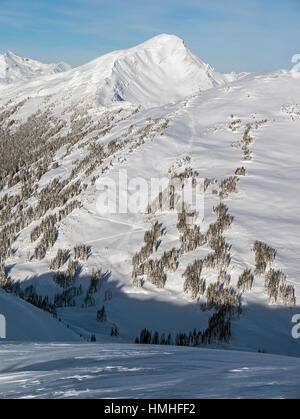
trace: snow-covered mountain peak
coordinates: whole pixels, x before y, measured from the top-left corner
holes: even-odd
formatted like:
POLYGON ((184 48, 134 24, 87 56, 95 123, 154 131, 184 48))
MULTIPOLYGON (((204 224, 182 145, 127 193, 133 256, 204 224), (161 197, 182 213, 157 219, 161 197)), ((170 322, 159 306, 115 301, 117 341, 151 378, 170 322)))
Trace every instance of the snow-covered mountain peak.
POLYGON ((200 90, 206 90, 212 87, 227 83, 226 77, 217 72, 209 65, 202 61, 187 48, 183 40, 173 35, 161 34, 135 47, 110 54, 93 61, 93 65, 100 67, 105 63, 111 62, 111 72, 100 89, 99 100, 101 104, 107 105, 114 101, 126 101, 141 104, 147 107, 156 106, 180 100, 200 90))
POLYGON ((27 82, 38 77, 45 75, 49 75, 67 71, 71 69, 70 65, 63 62, 56 64, 45 64, 38 61, 27 58, 20 57, 13 52, 9 50, 2 55, 0 55, 0 84, 4 85, 23 82, 27 82))
POLYGON ((158 48, 167 47, 168 49, 177 48, 185 48, 185 45, 184 40, 175 35, 167 34, 160 34, 158 35, 153 37, 141 44, 136 47, 139 48, 158 48))
POLYGON ((217 72, 209 65, 202 61, 188 49, 183 40, 173 35, 161 34, 137 46, 124 50, 115 51, 95 59, 84 65, 71 70, 67 74, 51 75, 67 70, 68 66, 63 63, 56 65, 45 65, 29 59, 23 59, 12 54, 0 56, 0 83, 4 84, 36 78, 32 83, 27 83, 25 87, 18 84, 15 94, 19 97, 36 96, 61 95, 71 97, 76 101, 81 101, 83 97, 95 100, 100 104, 108 107, 119 102, 127 102, 149 108, 177 102, 198 92, 228 83, 226 76, 217 72), (44 76, 37 81, 37 75, 44 76))
POLYGON ((18 58, 18 56, 16 54, 9 50, 7 50, 4 54, 5 57, 8 58, 18 58))

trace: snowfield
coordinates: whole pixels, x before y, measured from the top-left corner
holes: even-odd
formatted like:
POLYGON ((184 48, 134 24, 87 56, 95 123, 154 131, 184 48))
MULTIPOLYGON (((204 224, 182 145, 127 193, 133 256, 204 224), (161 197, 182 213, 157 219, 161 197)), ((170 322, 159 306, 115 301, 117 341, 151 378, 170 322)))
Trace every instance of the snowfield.
POLYGON ((156 398, 161 399, 174 398, 198 399, 207 398, 277 398, 300 398, 300 359, 263 354, 202 349, 110 344, 25 344, 21 345, 5 343, 0 345, 0 398, 53 398, 57 399, 92 398, 116 399, 121 398, 139 399, 156 398))

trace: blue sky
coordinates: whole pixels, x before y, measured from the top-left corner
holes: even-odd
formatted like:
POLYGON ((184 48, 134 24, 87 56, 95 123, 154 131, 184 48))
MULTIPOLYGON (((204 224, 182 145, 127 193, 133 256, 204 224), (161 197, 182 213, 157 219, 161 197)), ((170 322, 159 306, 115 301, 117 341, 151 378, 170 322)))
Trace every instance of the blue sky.
POLYGON ((112 0, 0 0, 0 53, 10 50, 19 55, 34 58, 44 62, 58 62, 64 60, 74 66, 80 65, 90 60, 113 50, 131 47, 161 33, 175 34, 184 39, 188 47, 203 60, 209 63, 221 72, 240 71, 255 71, 263 69, 292 68, 291 59, 294 54, 300 53, 300 0, 112 0))

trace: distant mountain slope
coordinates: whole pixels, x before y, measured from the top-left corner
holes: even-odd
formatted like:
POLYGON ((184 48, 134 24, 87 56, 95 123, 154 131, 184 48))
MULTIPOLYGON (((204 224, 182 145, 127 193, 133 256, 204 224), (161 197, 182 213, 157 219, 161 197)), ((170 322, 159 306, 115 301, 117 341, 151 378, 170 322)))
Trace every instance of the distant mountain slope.
POLYGON ((53 318, 50 314, 38 309, 30 304, 12 295, 6 293, 0 289, 0 313, 4 314, 6 318, 6 336, 7 340, 28 341, 51 341, 55 342, 60 341, 80 341, 79 336, 53 318))
POLYGON ((23 58, 18 56, 11 51, 7 51, 6 53, 0 56, 0 85, 13 84, 15 83, 26 82, 41 76, 55 74, 67 71, 71 69, 71 66, 63 62, 56 64, 44 64, 38 61, 33 60, 28 58, 23 58))
POLYGON ((158 106, 181 100, 186 96, 224 84, 228 82, 227 76, 218 73, 209 65, 204 63, 189 50, 181 39, 173 35, 167 35, 163 34, 153 38, 146 42, 130 49, 117 51, 102 56, 82 66, 62 74, 50 77, 48 75, 27 85, 25 89, 21 86, 6 93, 19 97, 26 95, 41 97, 47 95, 55 95, 59 97, 70 97, 74 100, 81 101, 83 97, 89 97, 104 106, 108 106, 125 101, 147 107, 158 106))

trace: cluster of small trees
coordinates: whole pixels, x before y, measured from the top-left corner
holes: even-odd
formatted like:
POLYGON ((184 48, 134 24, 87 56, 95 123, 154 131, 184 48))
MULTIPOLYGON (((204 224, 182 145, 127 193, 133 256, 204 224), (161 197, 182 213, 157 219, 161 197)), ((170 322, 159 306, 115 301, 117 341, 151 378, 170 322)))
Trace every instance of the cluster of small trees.
POLYGON ((106 291, 105 289, 104 300, 104 301, 108 301, 112 300, 113 294, 112 295, 112 291, 111 289, 107 289, 106 291))
MULTIPOLYGON (((23 123, 16 124, 12 127, 4 127, 5 123, 25 102, 21 102, 15 106, 7 106, 7 110, 1 114, 0 119, 1 128, 0 126, 0 149, 2 157, 0 167, 0 190, 5 186, 12 187, 27 177, 29 171, 32 176, 34 172, 30 170, 32 165, 36 165, 34 169, 38 168, 36 162, 40 161, 41 156, 52 156, 52 149, 60 146, 58 138, 50 145, 47 141, 65 127, 64 121, 59 121, 45 112, 32 115, 23 123), (50 128, 51 123, 55 123, 55 128, 50 128)), ((38 173, 37 181, 40 178, 38 173)), ((34 176, 33 180, 37 180, 34 176)))
POLYGON ((151 259, 145 263, 145 273, 147 276, 147 280, 158 288, 164 288, 166 280, 166 275, 164 271, 162 260, 151 260, 151 259))
POLYGON ((144 144, 145 144, 146 140, 150 141, 154 139, 158 134, 162 135, 166 128, 168 127, 169 121, 168 119, 155 119, 150 123, 136 132, 138 139, 130 146, 129 151, 131 153, 138 148, 144 144))
POLYGON ((206 244, 206 239, 205 235, 200 232, 200 227, 196 225, 192 227, 187 225, 186 224, 184 229, 181 229, 182 233, 180 237, 181 247, 181 251, 182 253, 186 253, 195 251, 198 247, 200 247, 206 244))
POLYGON ((289 105, 283 105, 281 108, 281 112, 286 113, 289 117, 290 119, 294 121, 294 120, 299 118, 300 114, 299 105, 297 104, 291 104, 289 105))
MULTIPOLYGON (((62 306, 74 305, 74 297, 81 294, 82 290, 73 286, 78 264, 70 259, 66 273, 59 272, 55 273, 55 280, 65 289, 62 294, 56 294, 55 304, 49 302, 47 297, 43 298, 37 295, 32 289, 22 290, 19 284, 7 279, 4 272, 4 266, 6 259, 14 252, 13 245, 18 233, 35 221, 44 217, 49 210, 59 210, 47 217, 32 231, 31 239, 32 243, 42 236, 40 243, 36 247, 34 254, 37 259, 42 259, 48 250, 55 242, 57 234, 57 223, 70 214, 74 209, 79 207, 79 202, 75 199, 87 185, 81 185, 81 181, 74 178, 87 167, 79 161, 69 177, 63 180, 56 178, 40 190, 38 183, 42 176, 49 171, 57 169, 57 164, 53 165, 53 159, 58 150, 63 146, 67 145, 67 155, 72 151, 72 147, 79 142, 89 133, 97 128, 91 121, 89 115, 85 118, 75 110, 67 135, 61 135, 61 131, 69 124, 50 115, 53 108, 49 107, 45 112, 38 112, 27 119, 26 123, 6 124, 7 120, 24 104, 20 103, 16 106, 8 104, 5 111, 0 110, 0 150, 3 158, 0 162, 0 191, 5 187, 10 188, 19 184, 18 193, 14 194, 10 191, 0 198, 0 263, 1 267, 0 276, 0 286, 6 287, 7 291, 15 293, 21 297, 27 298, 29 302, 43 309, 54 312, 55 305, 62 306)), ((50 263, 51 270, 59 270, 67 260, 67 255, 61 249, 50 263)), ((88 256, 88 250, 82 246, 74 252, 79 259, 86 260, 88 256)), ((95 292, 99 279, 92 276, 89 292, 95 292)), ((94 156, 99 152, 97 147, 90 151, 94 156)), ((109 153, 117 151, 112 142, 109 153)), ((110 115, 109 123, 112 128, 112 115, 110 115)), ((101 157, 97 158, 97 163, 101 164, 101 157)))
POLYGON ((119 336, 119 331, 117 327, 115 326, 116 327, 112 327, 111 330, 110 336, 115 337, 119 336))
POLYGON ((219 190, 220 188, 219 195, 220 199, 224 199, 228 198, 229 194, 233 193, 237 193, 237 184, 239 180, 240 179, 236 176, 231 176, 231 177, 224 179, 219 185, 219 190))
POLYGON ((202 343, 202 333, 200 330, 196 331, 196 328, 194 331, 187 334, 185 333, 177 333, 175 339, 175 345, 178 346, 188 346, 186 347, 193 346, 200 346, 202 343))
POLYGON ((172 345, 173 343, 171 334, 169 333, 167 337, 166 337, 164 333, 163 333, 160 337, 158 332, 156 331, 153 333, 145 328, 141 331, 140 336, 135 339, 135 343, 138 344, 143 344, 164 345, 172 345))
POLYGON ((30 286, 25 288, 24 293, 22 296, 22 291, 17 295, 29 303, 41 309, 50 313, 54 316, 56 317, 57 315, 56 309, 55 305, 51 302, 49 301, 49 297, 47 296, 44 297, 37 294, 34 286, 30 286))
POLYGON ((280 286, 279 291, 279 296, 285 306, 292 307, 294 307, 296 304, 296 299, 295 295, 294 288, 292 285, 288 285, 284 283, 280 286))
POLYGON ((275 249, 262 242, 258 241, 254 242, 253 250, 255 253, 255 274, 258 275, 264 274, 266 272, 267 266, 272 264, 273 263, 275 259, 276 253, 275 249))
POLYGON ((246 292, 250 291, 252 288, 254 278, 250 269, 245 269, 243 273, 239 276, 237 286, 237 290, 243 294, 246 292))
POLYGON ((82 294, 82 289, 81 285, 78 287, 71 287, 65 290, 61 293, 55 295, 53 303, 51 302, 48 296, 41 296, 36 293, 35 287, 31 285, 22 290, 21 286, 19 281, 12 282, 11 280, 7 279, 5 284, 3 287, 6 292, 13 294, 33 305, 38 308, 48 312, 57 318, 57 308, 62 307, 74 307, 76 304, 74 298, 82 294))
POLYGON ((73 169, 73 173, 75 176, 75 170, 77 174, 81 170, 87 166, 89 167, 85 170, 85 176, 90 176, 97 168, 98 167, 102 165, 105 160, 110 154, 105 152, 104 148, 102 144, 90 143, 89 147, 88 147, 90 152, 77 166, 77 167, 73 169))
POLYGON ((240 176, 245 176, 246 174, 246 169, 243 167, 236 169, 235 174, 235 175, 240 176))
MULTIPOLYGON (((250 133, 253 128, 257 129, 268 122, 267 120, 260 120, 262 121, 258 121, 255 123, 247 123, 245 128, 241 142, 239 142, 237 146, 242 148, 243 154, 243 159, 244 161, 248 161, 252 160, 252 153, 249 147, 252 142, 253 142, 253 138, 251 137, 250 133)), ((238 175, 243 175, 245 174, 239 173, 235 173, 238 175)))
POLYGON ((38 308, 48 312, 55 317, 57 316, 56 308, 54 304, 50 301, 48 296, 41 296, 37 294, 35 287, 31 285, 25 288, 25 290, 21 289, 20 281, 14 281, 14 282, 9 279, 7 279, 3 288, 7 292, 17 296, 38 308))
POLYGON ((214 178, 208 179, 210 178, 206 178, 204 181, 203 187, 203 191, 206 192, 206 191, 208 188, 208 187, 217 183, 217 180, 214 178))
POLYGON ((227 287, 230 285, 231 277, 226 271, 221 269, 218 276, 218 283, 220 286, 227 287))
POLYGON ((294 291, 294 287, 286 284, 286 280, 285 276, 282 271, 270 268, 267 272, 267 268, 271 266, 275 260, 276 254, 276 250, 264 243, 259 241, 254 242, 253 250, 255 253, 255 275, 260 275, 265 274, 265 293, 267 294, 270 303, 276 303, 279 297, 283 304, 287 306, 292 307, 296 304, 296 300, 294 291))
POLYGON ((38 260, 42 260, 46 255, 47 250, 54 245, 57 238, 57 230, 55 227, 51 227, 49 230, 45 231, 41 240, 34 250, 34 257, 38 260))
POLYGON ((132 260, 133 269, 132 272, 132 279, 135 284, 138 277, 147 273, 153 280, 157 275, 158 270, 157 264, 152 261, 147 263, 147 259, 156 251, 159 245, 159 238, 161 237, 162 233, 161 225, 156 221, 153 225, 151 229, 144 234, 144 240, 145 244, 138 253, 135 254, 132 260))
POLYGON ((36 241, 41 235, 46 233, 55 227, 55 225, 57 222, 57 218, 56 214, 55 214, 47 216, 39 225, 38 225, 32 230, 30 235, 30 239, 32 243, 36 241))
POLYGON ((61 287, 65 289, 70 287, 74 285, 75 279, 76 276, 80 268, 80 267, 76 261, 70 259, 68 263, 67 270, 66 272, 59 272, 61 271, 56 272, 53 278, 54 282, 61 287))
POLYGON ((101 269, 96 271, 93 269, 91 277, 90 285, 88 290, 90 294, 97 293, 100 289, 103 278, 102 271, 101 269))
POLYGON ((217 216, 217 222, 210 224, 205 237, 206 241, 209 246, 214 252, 209 254, 203 261, 204 267, 211 269, 218 267, 221 269, 224 269, 229 266, 230 262, 230 256, 229 252, 230 246, 226 242, 222 234, 230 228, 233 218, 228 212, 227 207, 221 202, 214 210, 217 216))
POLYGON ((229 307, 222 307, 215 313, 213 315, 209 320, 209 324, 207 328, 202 335, 202 343, 206 345, 216 343, 221 343, 223 342, 229 344, 231 337, 231 313, 232 309, 229 307))
POLYGON ((87 308, 95 305, 95 300, 93 296, 93 294, 97 293, 100 289, 103 278, 101 269, 96 271, 94 269, 92 272, 90 283, 85 296, 83 304, 83 307, 87 308))
MULTIPOLYGON (((77 200, 67 203, 68 200, 78 195, 81 191, 80 181, 71 183, 81 170, 85 169, 86 165, 79 162, 68 178, 62 181, 58 177, 37 193, 39 179, 51 168, 55 169, 57 165, 53 167, 53 158, 56 152, 64 145, 68 144, 66 155, 70 153, 74 145, 82 140, 88 133, 105 125, 102 121, 96 126, 91 123, 91 119, 87 114, 87 109, 83 110, 75 109, 70 121, 70 131, 64 136, 57 135, 68 123, 59 120, 51 116, 51 106, 44 112, 38 112, 30 117, 25 123, 18 124, 11 136, 9 129, 3 130, 3 123, 24 104, 20 103, 15 106, 8 106, 5 112, 0 112, 0 131, 1 135, 0 145, 3 157, 9 148, 9 158, 1 160, 0 166, 1 180, 0 190, 5 186, 10 187, 21 183, 21 194, 11 196, 7 194, 0 199, 1 215, 1 222, 7 223, 13 218, 13 223, 3 228, 1 232, 0 259, 3 263, 11 251, 11 247, 16 234, 36 219, 40 219, 49 209, 60 208, 56 222, 61 220, 80 205, 77 200), (28 207, 24 205, 26 200, 32 197, 38 198, 37 205, 28 207), (21 144, 23 152, 16 152, 21 144), (15 215, 11 210, 16 207, 15 215), (6 184, 1 181, 7 179, 6 184), (2 141, 4 137, 6 141, 2 141)), ((38 259, 43 258, 51 241, 46 238, 37 248, 35 254, 38 259)), ((112 127, 119 111, 108 112, 106 127, 101 135, 107 133, 107 128, 112 127)), ((31 238, 34 242, 42 234, 44 226, 39 226, 32 233, 31 238)), ((116 152, 113 141, 108 148, 109 153, 104 154, 105 159, 110 152, 116 152)), ((90 150, 90 154, 100 159, 97 146, 96 149, 90 150)), ((54 213, 51 218, 57 217, 54 213)), ((102 159, 98 163, 102 163, 102 159)))
POLYGON ((102 323, 107 321, 107 317, 106 313, 105 308, 103 305, 101 309, 97 311, 96 320, 98 322, 102 322, 102 323))
POLYGON ((58 215, 58 219, 59 223, 61 221, 74 211, 76 209, 80 207, 80 205, 79 201, 75 199, 69 203, 66 204, 63 208, 59 210, 58 215))
POLYGON ((142 286, 142 279, 139 283, 139 279, 138 276, 141 276, 146 275, 148 281, 159 288, 164 288, 165 283, 166 279, 166 275, 164 271, 162 261, 161 259, 157 260, 149 259, 141 265, 140 265, 138 271, 137 269, 136 274, 137 276, 133 278, 133 284, 138 287, 142 286))
POLYGON ((4 286, 5 286, 7 282, 7 277, 6 279, 4 264, 0 264, 0 288, 4 288, 4 286))
MULTIPOLYGON (((199 177, 199 173, 191 168, 189 167, 180 173, 176 173, 173 168, 168 169, 171 176, 167 187, 163 191, 159 193, 157 198, 150 204, 148 204, 147 210, 147 214, 155 214, 158 210, 161 211, 164 209, 172 211, 175 210, 176 204, 181 205, 180 199, 176 200, 176 191, 180 194, 185 187, 188 180, 191 179, 191 183, 194 189, 197 185, 197 178, 199 177)), ((177 162, 180 168, 184 162, 191 162, 186 160, 187 158, 182 162, 177 162)))
POLYGON ((187 167, 183 172, 176 174, 178 173, 173 174, 173 175, 171 179, 173 184, 174 184, 174 180, 179 180, 179 182, 176 182, 178 186, 180 183, 183 187, 184 186, 184 182, 189 179, 192 179, 192 182, 193 186, 196 186, 197 182, 197 177, 199 177, 199 173, 195 170, 191 169, 193 168, 187 167))
POLYGON ((216 212, 217 217, 217 221, 215 225, 211 225, 207 233, 207 239, 209 240, 213 239, 214 236, 218 236, 229 229, 231 226, 233 219, 233 218, 228 212, 228 208, 222 203, 221 203, 216 207, 214 209, 215 214, 216 212))
POLYGON ((275 303, 277 300, 280 286, 284 284, 284 274, 280 271, 276 271, 272 269, 266 273, 265 278, 265 291, 269 298, 270 303, 275 303))
POLYGON ((75 182, 71 183, 72 180, 71 175, 69 178, 62 181, 56 178, 41 191, 38 196, 38 202, 35 208, 35 213, 38 218, 42 217, 48 210, 53 210, 57 208, 63 207, 68 201, 79 195, 82 191, 81 182, 79 180, 75 182))
POLYGON ((275 271, 274 269, 270 269, 266 274, 265 279, 265 291, 269 298, 270 303, 277 303, 278 296, 282 301, 284 305, 292 307, 296 304, 296 301, 294 293, 294 287, 286 284, 286 280, 284 274, 280 270, 275 271))
MULTIPOLYGON (((14 195, 4 194, 7 196, 1 198, 0 203, 1 209, 0 224, 2 224, 0 254, 0 260, 4 261, 10 253, 12 244, 15 239, 16 234, 31 224, 31 222, 44 216, 48 210, 66 206, 59 211, 58 221, 65 217, 79 205, 76 200, 67 204, 68 200, 79 194, 81 190, 80 181, 70 184, 73 178, 72 176, 62 181, 55 179, 38 193, 38 181, 51 167, 55 153, 65 144, 71 146, 80 141, 93 128, 91 124, 87 131, 82 130, 82 123, 88 126, 89 120, 80 123, 80 128, 75 122, 71 120, 70 130, 66 136, 59 135, 60 131, 66 126, 67 122, 51 116, 51 108, 47 109, 43 112, 38 112, 30 117, 23 123, 14 124, 12 132, 10 127, 4 128, 6 118, 11 117, 24 103, 8 106, 6 112, 0 112, 0 148, 3 158, 0 163, 0 190, 5 187, 9 188, 20 183, 22 192, 14 195), (37 206, 26 205, 26 200, 33 197, 37 198, 37 206)), ((43 233, 36 228, 31 238, 34 241, 43 233)), ((43 257, 44 251, 41 246, 36 252, 39 259, 43 257)))
POLYGON ((182 211, 178 213, 178 217, 177 230, 181 233, 180 238, 181 246, 180 251, 182 254, 194 251, 199 247, 203 246, 206 242, 206 236, 200 232, 200 228, 194 222, 194 218, 197 212, 193 211, 187 211, 184 204, 182 206, 182 211))
POLYGON ((238 128, 241 123, 242 123, 241 119, 239 119, 232 121, 229 125, 229 129, 231 129, 234 133, 238 128))
POLYGON ((17 223, 13 223, 3 227, 0 233, 0 264, 4 264, 7 257, 8 257, 12 250, 12 246, 15 238, 15 232, 18 231, 19 225, 18 227, 17 223))
POLYGON ((54 299, 54 303, 55 307, 61 308, 64 307, 75 307, 76 305, 75 297, 82 295, 82 288, 81 283, 79 287, 72 286, 61 293, 55 295, 54 299))
POLYGON ((144 279, 140 277, 137 276, 132 278, 132 286, 135 288, 142 288, 144 284, 144 279))
POLYGON ((185 279, 184 286, 184 292, 186 293, 191 292, 193 300, 194 299, 195 299, 200 295, 204 295, 205 291, 205 281, 201 276, 203 265, 203 261, 201 260, 196 260, 190 265, 188 265, 183 275, 185 279))
POLYGON ((194 218, 197 212, 193 211, 188 212, 186 209, 184 203, 182 206, 182 211, 180 212, 178 212, 178 219, 177 228, 180 233, 184 234, 185 232, 189 230, 190 225, 194 224, 194 218))
POLYGON ((75 246, 73 249, 73 255, 74 259, 83 260, 81 261, 86 261, 88 258, 90 251, 89 247, 83 244, 82 244, 75 246))
POLYGON ((49 267, 50 270, 57 270, 61 268, 66 262, 67 261, 69 256, 69 252, 68 250, 58 249, 57 254, 50 262, 49 267))
POLYGON ((175 248, 172 249, 172 250, 164 252, 164 253, 161 260, 162 260, 162 264, 164 269, 170 272, 176 272, 176 271, 178 267, 178 263, 179 251, 175 248))
POLYGON ((251 144, 253 140, 251 136, 250 137, 250 133, 252 126, 252 125, 248 123, 246 126, 243 136, 242 141, 242 148, 244 155, 244 160, 247 161, 251 160, 253 158, 251 157, 252 153, 250 149, 249 150, 249 145, 251 144))
POLYGON ((226 268, 229 266, 230 262, 230 255, 227 251, 231 248, 230 247, 226 242, 224 238, 225 237, 216 237, 216 238, 210 241, 209 244, 212 249, 215 253, 210 253, 204 260, 204 266, 208 268, 213 269, 217 267, 222 268, 226 268))
POLYGON ((207 345, 215 343, 229 343, 231 338, 231 328, 230 311, 225 307, 218 310, 209 320, 208 327, 203 332, 195 329, 188 333, 177 333, 175 339, 173 340, 171 332, 167 335, 163 333, 161 335, 156 331, 153 333, 146 328, 141 331, 140 336, 135 339, 136 344, 168 345, 185 346, 194 346, 207 345))
POLYGON ((201 308, 204 310, 206 308, 207 310, 225 308, 233 315, 238 314, 240 310, 240 299, 234 288, 224 288, 217 283, 212 283, 207 287, 206 294, 207 302, 206 307, 202 304, 201 308))
POLYGON ((267 124, 268 122, 268 121, 266 118, 265 120, 257 121, 255 125, 256 130, 257 129, 263 125, 267 124))

